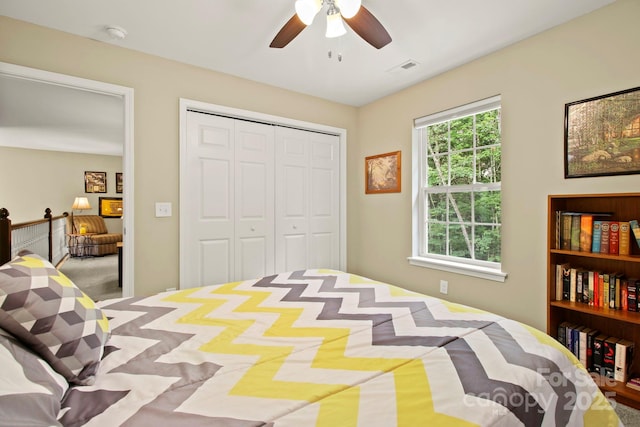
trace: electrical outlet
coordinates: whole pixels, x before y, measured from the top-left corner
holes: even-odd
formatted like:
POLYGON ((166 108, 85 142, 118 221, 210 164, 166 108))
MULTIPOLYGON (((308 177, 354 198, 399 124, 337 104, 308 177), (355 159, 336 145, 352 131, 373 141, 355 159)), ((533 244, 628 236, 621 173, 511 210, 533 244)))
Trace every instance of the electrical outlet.
POLYGON ((156 202, 155 205, 155 216, 158 217, 171 217, 172 215, 172 207, 170 202, 156 202))
POLYGON ((448 292, 448 282, 444 280, 440 280, 440 293, 445 294, 449 293, 448 292))

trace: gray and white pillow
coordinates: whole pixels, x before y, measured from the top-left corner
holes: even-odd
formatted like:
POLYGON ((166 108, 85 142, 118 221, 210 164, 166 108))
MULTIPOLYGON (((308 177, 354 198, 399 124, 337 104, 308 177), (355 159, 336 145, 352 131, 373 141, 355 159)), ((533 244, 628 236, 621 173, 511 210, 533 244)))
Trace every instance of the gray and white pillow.
POLYGON ((0 327, 10 334, 49 363, 53 369, 63 376, 71 383, 86 385, 92 384, 96 371, 104 350, 104 345, 109 336, 109 323, 103 313, 86 294, 76 287, 70 279, 56 269, 50 262, 35 254, 29 252, 21 254, 0 267, 0 327))
POLYGON ((0 334, 0 366, 2 366, 2 375, 0 375, 0 424, 10 426, 60 426, 59 418, 62 398, 69 386, 67 380, 52 369, 47 362, 26 348, 14 338, 5 332, 0 334))

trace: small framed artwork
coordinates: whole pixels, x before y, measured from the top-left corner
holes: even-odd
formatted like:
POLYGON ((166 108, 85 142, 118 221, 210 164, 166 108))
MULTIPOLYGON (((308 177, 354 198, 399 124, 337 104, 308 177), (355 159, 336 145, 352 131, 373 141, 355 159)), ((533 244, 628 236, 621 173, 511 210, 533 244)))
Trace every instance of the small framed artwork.
POLYGON ((604 176, 632 174, 640 174, 640 87, 565 104, 564 155, 565 178, 604 176))
POLYGON ((365 194, 382 193, 388 193, 401 192, 401 151, 396 151, 388 153, 366 157, 365 160, 365 194))
POLYGON ((84 175, 85 185, 85 193, 107 193, 107 176, 106 172, 97 172, 85 171, 84 175))
POLYGON ((121 197, 99 197, 99 216, 106 218, 118 218, 122 217, 123 213, 123 203, 121 197))
POLYGON ((121 173, 117 173, 116 171, 115 175, 116 179, 116 193, 123 193, 123 174, 121 173))

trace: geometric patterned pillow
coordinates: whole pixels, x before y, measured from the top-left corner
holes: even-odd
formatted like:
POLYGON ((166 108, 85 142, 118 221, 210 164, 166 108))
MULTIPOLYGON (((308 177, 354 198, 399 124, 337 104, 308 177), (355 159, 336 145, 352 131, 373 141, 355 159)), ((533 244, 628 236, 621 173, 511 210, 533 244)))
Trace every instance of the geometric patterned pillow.
POLYGON ((56 372, 41 358, 23 346, 15 338, 7 336, 0 330, 0 366, 2 366, 2 374, 0 378, 0 405, 2 416, 0 423, 4 425, 17 426, 56 426, 61 425, 58 419, 60 415, 61 401, 69 386, 65 378, 56 372))
POLYGON ((11 334, 49 363, 52 368, 72 383, 83 385, 91 385, 110 332, 108 320, 92 300, 72 283, 70 279, 60 272, 50 263, 40 256, 24 251, 8 263, 0 266, 0 327, 11 334))

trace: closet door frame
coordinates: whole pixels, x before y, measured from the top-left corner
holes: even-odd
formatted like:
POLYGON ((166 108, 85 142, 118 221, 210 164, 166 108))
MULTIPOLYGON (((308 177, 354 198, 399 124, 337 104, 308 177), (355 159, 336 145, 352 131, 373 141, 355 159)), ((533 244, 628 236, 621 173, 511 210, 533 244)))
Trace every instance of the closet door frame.
MULTIPOLYGON (((180 98, 179 106, 180 124, 180 229, 184 231, 187 215, 182 211, 188 205, 186 201, 192 190, 188 186, 185 177, 186 165, 185 165, 187 141, 187 111, 194 111, 225 116, 231 118, 249 120, 269 124, 285 126, 335 135, 339 137, 340 168, 339 173, 339 232, 340 236, 339 251, 339 269, 345 272, 347 267, 346 220, 346 155, 347 133, 346 129, 329 126, 283 117, 270 115, 257 112, 208 103, 184 98, 180 98)), ((183 237, 184 233, 180 233, 180 282, 185 283, 186 268, 187 262, 184 258, 186 242, 183 237)))

